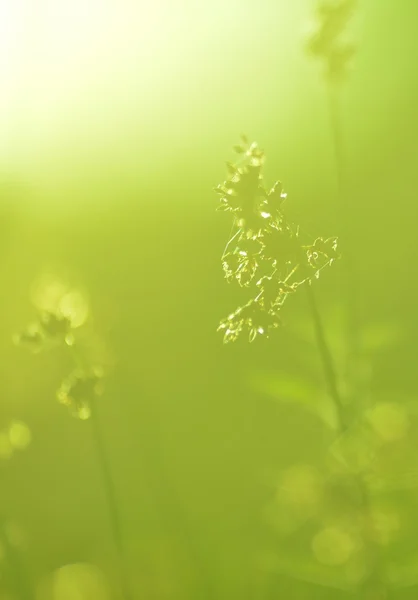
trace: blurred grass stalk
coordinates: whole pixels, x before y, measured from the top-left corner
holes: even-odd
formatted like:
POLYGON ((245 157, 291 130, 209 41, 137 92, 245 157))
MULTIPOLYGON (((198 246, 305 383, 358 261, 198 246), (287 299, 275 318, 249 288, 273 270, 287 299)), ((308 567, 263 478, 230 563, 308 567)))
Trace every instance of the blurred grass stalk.
MULTIPOLYGON (((365 543, 369 551, 369 573, 364 579, 360 586, 361 597, 365 600, 384 600, 388 597, 380 576, 382 569, 380 561, 380 550, 376 540, 376 533, 373 526, 372 510, 368 487, 361 474, 351 473, 361 498, 361 506, 365 523, 363 534, 365 543)), ((338 382, 333 357, 328 345, 320 313, 312 287, 306 286, 309 305, 314 325, 316 341, 323 368, 329 395, 333 401, 338 419, 338 426, 337 437, 343 436, 350 426, 344 415, 344 407, 338 387, 338 382)))
POLYGON ((334 160, 337 177, 337 218, 342 246, 343 259, 340 273, 341 279, 341 299, 344 309, 345 321, 343 334, 345 338, 348 351, 344 374, 347 380, 353 379, 353 368, 357 364, 359 353, 359 338, 358 334, 359 324, 357 315, 355 294, 356 290, 355 263, 353 256, 353 251, 350 228, 351 224, 351 211, 352 205, 347 202, 347 189, 348 181, 344 146, 343 121, 341 114, 341 88, 331 81, 327 81, 327 87, 328 107, 330 127, 332 136, 334 160))
POLYGON ((122 593, 124 600, 132 600, 132 596, 128 580, 127 565, 127 557, 123 539, 122 527, 121 522, 114 482, 106 450, 106 445, 97 411, 95 399, 91 399, 91 413, 90 418, 91 424, 92 436, 96 450, 99 469, 101 473, 108 511, 110 529, 114 546, 118 556, 120 581, 122 593))
MULTIPOLYGON (((98 465, 102 480, 107 507, 110 531, 114 547, 117 555, 120 583, 123 600, 132 600, 132 596, 129 580, 127 565, 127 554, 124 543, 120 512, 118 505, 116 490, 107 452, 105 439, 98 414, 96 398, 93 393, 89 399, 89 415, 88 419, 91 424, 91 434, 96 453, 98 465)), ((73 343, 67 346, 70 349, 73 360, 77 368, 81 370, 85 369, 85 362, 76 345, 73 343)))
MULTIPOLYGON (((356 289, 354 261, 352 251, 350 230, 352 205, 346 202, 347 187, 348 181, 341 110, 341 91, 346 75, 346 63, 354 52, 354 45, 343 43, 342 47, 337 41, 348 19, 356 7, 356 0, 341 0, 333 5, 322 4, 322 28, 314 43, 319 41, 318 52, 328 63, 328 76, 326 80, 326 89, 330 127, 331 131, 337 183, 337 219, 339 223, 340 237, 344 243, 342 249, 344 256, 341 283, 341 300, 345 310, 345 326, 342 334, 345 338, 348 350, 344 375, 346 379, 352 380, 359 356, 358 347, 358 323, 354 293, 356 289), (340 64, 333 62, 336 42, 336 49, 347 47, 346 57, 342 52, 340 64), (338 12, 342 23, 338 24, 338 12), (337 72, 331 69, 337 65, 337 72), (333 13, 336 18, 333 26, 333 13), (321 50, 321 42, 325 42, 321 50)), ((372 524, 372 520, 369 489, 361 474, 352 473, 361 496, 362 508, 365 524, 363 534, 369 553, 368 574, 360 585, 360 596, 366 600, 385 600, 388 596, 388 591, 381 578, 382 570, 379 548, 375 541, 375 534, 372 524)), ((308 285, 307 290, 308 300, 315 330, 315 335, 329 394, 333 401, 339 418, 339 429, 337 435, 343 435, 350 426, 344 415, 344 404, 339 391, 339 383, 334 364, 333 357, 327 342, 321 317, 312 287, 308 285)), ((351 396, 357 395, 358 391, 351 380, 351 396)))

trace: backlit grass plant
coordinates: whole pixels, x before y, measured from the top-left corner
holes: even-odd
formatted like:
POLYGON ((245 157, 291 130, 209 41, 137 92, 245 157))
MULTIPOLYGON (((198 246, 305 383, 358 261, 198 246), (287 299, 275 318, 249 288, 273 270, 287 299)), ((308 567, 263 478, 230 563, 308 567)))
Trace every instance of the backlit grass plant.
POLYGON ((322 62, 325 76, 328 82, 332 84, 342 83, 345 79, 356 51, 355 43, 345 37, 348 25, 354 14, 357 6, 357 0, 320 0, 316 6, 316 26, 305 47, 311 56, 322 62))
MULTIPOLYGON (((330 447, 327 463, 318 468, 296 466, 283 477, 277 497, 283 522, 279 525, 290 535, 303 524, 311 534, 310 544, 314 559, 302 564, 286 556, 276 565, 272 562, 272 570, 284 570, 310 582, 358 593, 366 600, 384 600, 391 585, 385 572, 381 546, 390 542, 398 527, 397 514, 376 496, 375 479, 381 479, 381 470, 377 464, 385 443, 396 431, 396 419, 400 413, 395 409, 388 413, 387 407, 365 401, 362 408, 357 401, 349 407, 342 391, 332 349, 326 338, 318 306, 312 288, 322 269, 332 264, 339 257, 336 237, 319 237, 309 242, 302 241, 300 227, 290 222, 285 213, 286 193, 278 180, 272 188, 265 187, 263 179, 264 152, 255 144, 242 137, 242 143, 234 149, 242 158, 236 163, 228 163, 228 178, 215 189, 221 199, 219 209, 232 215, 232 231, 221 260, 226 280, 237 284, 250 292, 250 298, 220 323, 218 330, 223 333, 225 343, 236 341, 243 333, 251 343, 257 337, 266 337, 281 324, 281 313, 286 300, 302 287, 306 290, 310 314, 335 419, 327 419, 335 435, 330 447)), ((403 420, 398 428, 403 437, 405 427, 403 420)))
POLYGON ((237 163, 227 163, 228 178, 215 189, 220 198, 219 209, 232 215, 231 235, 222 257, 222 268, 228 282, 236 281, 241 287, 252 290, 252 297, 221 322, 218 329, 223 333, 225 343, 234 341, 245 331, 251 343, 257 336, 266 336, 281 324, 281 311, 286 300, 302 286, 310 286, 323 268, 332 264, 338 256, 337 237, 319 237, 307 244, 302 241, 299 227, 288 220, 285 211, 286 194, 279 180, 270 188, 266 187, 263 177, 264 153, 256 143, 250 143, 244 135, 241 144, 233 148, 243 158, 237 163))
POLYGON ((269 521, 282 535, 282 543, 263 559, 263 568, 271 572, 287 574, 314 584, 345 591, 365 600, 388 600, 395 588, 416 585, 418 569, 415 558, 406 557, 402 564, 394 560, 391 548, 405 532, 401 512, 389 494, 416 487, 416 464, 410 473, 401 463, 394 469, 389 456, 395 456, 406 465, 411 462, 410 446, 405 445, 416 416, 416 401, 399 404, 372 392, 371 364, 361 343, 362 332, 357 323, 353 295, 356 290, 355 270, 349 228, 351 203, 345 201, 348 184, 343 144, 339 96, 356 48, 345 36, 347 27, 356 7, 356 0, 328 0, 317 3, 317 26, 306 46, 308 53, 323 63, 328 96, 337 182, 340 234, 344 248, 342 285, 338 286, 346 322, 346 328, 339 328, 339 346, 346 348, 343 366, 335 358, 335 347, 328 342, 311 285, 322 268, 333 263, 338 256, 336 238, 318 238, 311 243, 302 242, 299 227, 289 223, 285 215, 286 195, 279 181, 270 190, 264 186, 262 176, 264 154, 256 144, 248 144, 246 137, 235 149, 244 159, 238 164, 228 164, 228 179, 216 189, 221 198, 221 208, 233 215, 232 233, 222 257, 222 264, 226 279, 255 290, 249 300, 220 323, 219 330, 223 332, 225 342, 234 341, 245 331, 252 342, 257 336, 266 336, 281 324, 280 316, 286 299, 303 286, 308 294, 310 314, 328 389, 327 400, 323 401, 321 392, 299 381, 276 378, 276 395, 288 401, 294 400, 318 416, 331 431, 329 448, 321 465, 297 464, 284 471, 274 484, 276 496, 266 511, 269 521), (291 549, 301 544, 312 552, 304 559, 291 549))

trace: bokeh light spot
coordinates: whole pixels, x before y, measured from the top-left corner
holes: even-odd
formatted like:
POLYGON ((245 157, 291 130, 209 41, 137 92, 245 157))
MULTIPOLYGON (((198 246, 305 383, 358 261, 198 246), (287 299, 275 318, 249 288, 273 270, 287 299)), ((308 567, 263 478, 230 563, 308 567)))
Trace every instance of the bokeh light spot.
POLYGON ((405 436, 408 428, 408 417, 405 409, 401 406, 394 403, 386 402, 377 404, 368 414, 368 419, 373 429, 383 441, 388 442, 399 440, 405 436))
POLYGON ((30 430, 28 426, 24 423, 20 421, 13 421, 10 425, 8 434, 10 443, 13 449, 24 450, 30 444, 32 439, 32 435, 30 430))
POLYGON ((345 564, 351 557, 356 548, 356 544, 353 538, 349 533, 334 527, 329 527, 323 529, 316 534, 312 541, 312 550, 318 562, 326 565, 335 566, 345 564))
POLYGON ((63 566, 55 571, 53 577, 53 592, 52 596, 53 600, 109 600, 110 596, 108 585, 101 570, 93 565, 85 563, 76 563, 63 566))
POLYGON ((315 513, 322 497, 322 485, 319 473, 312 467, 308 465, 295 465, 286 470, 283 475, 280 486, 277 493, 277 498, 289 505, 295 510, 309 516, 315 513))
POLYGON ((84 324, 88 316, 88 304, 85 297, 78 291, 74 290, 67 293, 62 297, 59 303, 59 310, 61 314, 71 321, 72 327, 77 328, 84 324))

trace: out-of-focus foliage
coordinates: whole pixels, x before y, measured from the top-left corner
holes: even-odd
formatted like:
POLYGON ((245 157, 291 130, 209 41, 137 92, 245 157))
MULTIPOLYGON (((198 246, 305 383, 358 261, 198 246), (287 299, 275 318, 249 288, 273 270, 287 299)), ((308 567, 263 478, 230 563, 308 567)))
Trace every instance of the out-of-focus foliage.
POLYGON ((344 80, 348 68, 356 50, 355 45, 341 37, 346 33, 345 29, 357 6, 357 0, 320 0, 317 5, 317 18, 318 22, 316 31, 312 34, 307 44, 307 50, 314 57, 321 60, 325 63, 326 75, 327 79, 333 83, 338 83, 344 80))
POLYGON ((102 392, 102 385, 101 381, 103 376, 103 372, 101 368, 92 368, 90 372, 81 370, 75 371, 62 383, 57 393, 57 397, 60 403, 68 407, 72 414, 84 420, 89 418, 91 411, 90 402, 95 396, 99 396, 102 392))
POLYGON ((14 335, 14 340, 17 345, 27 347, 37 353, 43 350, 61 346, 67 347, 74 363, 74 371, 63 381, 56 394, 58 401, 69 408, 70 414, 83 420, 89 419, 91 413, 91 403, 95 397, 101 395, 103 391, 103 384, 104 370, 102 366, 86 364, 86 358, 83 354, 83 337, 80 344, 76 335, 76 330, 85 324, 89 312, 87 300, 78 290, 74 290, 57 279, 49 278, 47 282, 43 281, 37 283, 33 288, 33 301, 39 313, 38 319, 20 333, 14 335))
MULTIPOLYGON (((418 425, 415 398, 399 398, 399 393, 379 390, 373 377, 373 365, 380 353, 392 351, 400 337, 397 327, 369 323, 359 332, 356 356, 350 354, 342 336, 344 311, 331 312, 330 346, 336 359, 341 398, 350 419, 342 432, 335 412, 334 399, 327 396, 318 383, 281 373, 271 374, 261 371, 248 381, 254 388, 284 404, 294 403, 320 418, 327 428, 326 437, 328 441, 321 468, 313 464, 294 465, 283 472, 276 483, 272 474, 269 478, 270 485, 277 486, 275 496, 266 508, 266 517, 287 546, 305 544, 305 557, 301 557, 296 549, 293 557, 275 554, 270 558, 274 572, 289 572, 295 577, 324 586, 361 592, 374 567, 369 554, 377 552, 379 567, 379 577, 372 586, 376 594, 379 585, 387 589, 411 585, 416 581, 416 567, 411 566, 411 557, 405 561, 394 556, 393 550, 400 542, 412 544, 417 530, 408 528, 409 508, 398 501, 409 493, 415 498, 418 488, 418 463, 415 452, 411 453, 418 425), (311 558, 307 559, 310 545, 311 558), (404 583, 401 575, 405 571, 404 583)), ((308 328, 299 323, 294 332, 303 333, 302 338, 315 355, 315 340, 307 334, 308 328)), ((305 353, 310 365, 309 353, 305 353)))

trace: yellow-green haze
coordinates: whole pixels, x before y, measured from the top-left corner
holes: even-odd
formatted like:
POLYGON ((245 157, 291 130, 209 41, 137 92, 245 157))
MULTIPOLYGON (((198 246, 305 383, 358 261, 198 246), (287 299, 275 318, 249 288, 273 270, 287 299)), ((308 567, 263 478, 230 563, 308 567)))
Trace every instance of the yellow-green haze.
MULTIPOLYGON (((315 1, 306 0, 148 0, 0 0, 0 525, 0 600, 123 600, 121 578, 128 582, 132 599, 249 600, 346 598, 346 586, 363 598, 361 584, 372 561, 357 527, 362 517, 352 510, 350 491, 337 477, 370 468, 370 439, 380 449, 367 484, 374 491, 375 544, 382 553, 392 585, 418 583, 416 489, 418 478, 416 349, 418 288, 414 274, 417 256, 418 122, 418 4, 410 0, 360 0, 346 34, 357 45, 353 63, 338 93, 343 145, 344 189, 338 195, 338 173, 328 92, 322 66, 306 53, 306 40, 315 26, 315 1), (335 430, 335 409, 328 398, 308 304, 302 292, 283 309, 283 325, 266 340, 225 345, 216 330, 221 320, 252 297, 252 290, 224 281, 221 260, 232 222, 216 209, 219 200, 212 189, 227 178, 225 165, 242 133, 257 141, 266 154, 265 175, 268 189, 280 178, 287 194, 286 209, 306 238, 339 236, 341 259, 322 273, 314 290, 344 396, 357 399, 346 410, 355 425, 348 441, 335 430), (110 472, 124 551, 122 575, 114 528, 106 471, 110 472), (97 413, 73 400, 79 381, 89 387, 97 413), (347 311, 351 311, 351 335, 346 336, 347 311)), ((415 599, 416 589, 407 589, 395 597, 415 599)))

